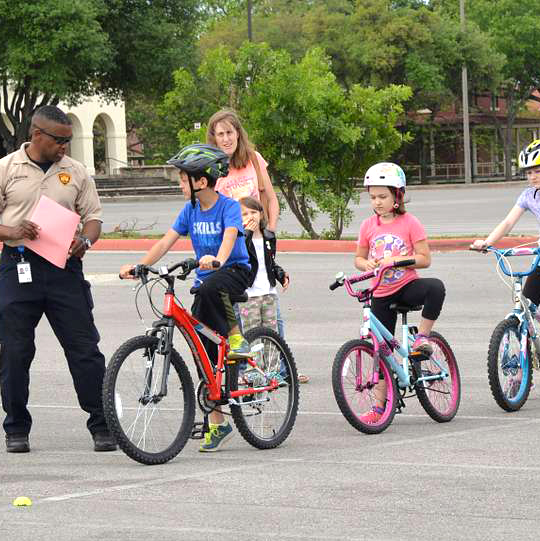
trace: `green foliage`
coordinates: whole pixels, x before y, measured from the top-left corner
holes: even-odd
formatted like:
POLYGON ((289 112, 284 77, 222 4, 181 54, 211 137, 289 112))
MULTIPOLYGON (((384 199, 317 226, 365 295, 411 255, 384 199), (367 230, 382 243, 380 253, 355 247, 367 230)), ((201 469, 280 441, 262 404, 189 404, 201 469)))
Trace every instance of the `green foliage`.
POLYGON ((353 85, 349 91, 340 86, 331 71, 329 58, 319 48, 311 49, 299 62, 294 62, 288 52, 271 50, 268 45, 245 43, 234 55, 223 48, 208 52, 195 77, 190 78, 185 71, 175 73, 176 86, 166 97, 163 107, 172 114, 184 116, 179 132, 180 145, 204 139, 204 125, 197 134, 191 128, 195 116, 207 118, 223 105, 234 105, 241 115, 250 136, 268 162, 273 180, 310 237, 319 237, 311 222, 318 211, 326 213, 331 217, 332 229, 322 235, 339 238, 344 227, 352 219, 347 205, 356 193, 356 179, 374 162, 388 157, 401 145, 402 137, 394 127, 403 111, 402 103, 411 96, 408 88, 396 85, 380 90, 353 85))
POLYGON ((103 2, 74 2, 70 0, 35 0, 28 2, 12 2, 8 0, 0 0, 0 32, 2 36, 2 46, 0 50, 0 72, 3 80, 8 79, 16 84, 28 81, 27 89, 31 92, 37 91, 47 94, 65 97, 89 91, 91 83, 96 75, 112 67, 112 57, 107 36, 102 31, 97 19, 99 13, 104 7, 103 2))
POLYGON ((176 137, 177 129, 176 119, 161 109, 159 101, 152 98, 137 97, 129 97, 126 103, 126 124, 127 132, 135 132, 137 141, 143 144, 145 165, 156 165, 163 164, 178 151, 178 145, 176 137))
POLYGON ((146 96, 160 96, 172 84, 171 73, 180 66, 195 67, 194 38, 200 18, 198 0, 91 0, 105 4, 106 9, 102 10, 98 20, 109 41, 114 60, 112 68, 101 74, 97 83, 99 90, 110 95, 127 95, 142 93, 146 96))
MULTIPOLYGON (((471 24, 463 34, 452 10, 434 9, 433 3, 420 0, 341 0, 302 2, 290 2, 280 0, 272 2, 254 2, 254 41, 268 43, 274 50, 285 49, 294 60, 300 60, 311 47, 318 46, 331 58, 332 71, 340 83, 349 89, 354 83, 382 87, 392 84, 403 84, 411 87, 413 94, 406 107, 412 111, 428 108, 435 112, 451 103, 461 95, 461 69, 463 62, 467 62, 471 84, 490 88, 498 83, 498 74, 502 61, 500 54, 494 54, 490 38, 475 25, 471 24)), ((226 43, 231 51, 237 49, 246 38, 245 13, 236 11, 223 18, 201 37, 200 46, 202 53, 226 43)))
MULTIPOLYGON (((540 79, 540 47, 538 47, 538 37, 540 30, 540 0, 530 0, 526 2, 520 2, 513 0, 498 0, 494 2, 487 0, 477 0, 466 3, 466 17, 469 25, 464 41, 468 39, 470 56, 467 60, 468 66, 471 59, 479 56, 475 48, 473 28, 477 28, 488 39, 491 51, 490 56, 497 58, 497 64, 494 70, 498 75, 490 80, 473 82, 477 90, 488 90, 505 98, 506 114, 502 127, 501 119, 492 111, 485 111, 492 114, 493 121, 504 143, 507 179, 511 177, 511 160, 515 157, 516 151, 512 134, 512 129, 517 115, 523 110, 533 91, 537 90, 540 79)), ((459 16, 457 0, 439 0, 440 9, 449 12, 456 20, 459 16)))
POLYGON ((0 106, 8 121, 0 117, 0 141, 4 151, 9 152, 26 139, 31 115, 37 107, 62 101, 76 102, 84 96, 98 92, 111 99, 143 92, 147 95, 159 93, 170 84, 172 71, 187 60, 193 65, 192 46, 196 22, 199 16, 196 0, 77 0, 28 0, 24 2, 0 0, 0 33, 2 40, 0 51, 0 84, 3 91, 0 95, 0 106), (5 99, 8 89, 13 93, 10 100, 5 99))

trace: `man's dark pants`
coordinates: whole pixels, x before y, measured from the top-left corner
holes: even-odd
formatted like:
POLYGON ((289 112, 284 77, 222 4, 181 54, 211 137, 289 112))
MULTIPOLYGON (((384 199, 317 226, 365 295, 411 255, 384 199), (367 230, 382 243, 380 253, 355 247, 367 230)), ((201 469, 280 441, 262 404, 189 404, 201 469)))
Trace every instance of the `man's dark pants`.
MULTIPOLYGON (((98 348, 99 334, 95 326, 92 314, 93 303, 89 283, 84 280, 81 260, 72 256, 68 261, 65 269, 60 269, 28 249, 24 249, 23 258, 31 264, 32 283, 19 284, 17 276, 17 264, 21 258, 18 250, 4 245, 0 262, 0 378, 2 405, 6 415, 3 425, 6 434, 29 434, 32 422, 27 406, 29 395, 29 369, 35 354, 35 329, 43 314, 46 316, 65 353, 81 408, 90 415, 87 424, 90 433, 107 431, 101 400, 101 390, 105 364, 104 357, 98 348)), ((49 380, 46 384, 49 395, 58 403, 64 403, 66 399, 59 394, 55 381, 49 380)))

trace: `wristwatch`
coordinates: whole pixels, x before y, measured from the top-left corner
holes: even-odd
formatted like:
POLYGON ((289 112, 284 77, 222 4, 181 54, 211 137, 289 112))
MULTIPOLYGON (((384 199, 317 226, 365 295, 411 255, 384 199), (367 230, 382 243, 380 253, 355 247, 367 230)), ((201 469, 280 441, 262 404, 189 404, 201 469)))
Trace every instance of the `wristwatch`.
POLYGON ((79 237, 81 241, 85 244, 85 249, 88 250, 92 247, 92 241, 88 238, 84 236, 80 235, 79 237))

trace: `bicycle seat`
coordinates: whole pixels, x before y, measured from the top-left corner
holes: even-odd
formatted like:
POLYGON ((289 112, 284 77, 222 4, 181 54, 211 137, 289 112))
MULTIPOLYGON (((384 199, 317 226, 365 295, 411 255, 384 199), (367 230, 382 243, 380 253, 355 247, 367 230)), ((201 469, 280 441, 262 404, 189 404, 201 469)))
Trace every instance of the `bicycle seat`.
MULTIPOLYGON (((238 295, 230 295, 231 304, 232 303, 239 303, 246 302, 248 301, 248 297, 247 293, 243 293, 238 295)), ((190 289, 190 294, 194 295, 195 294, 196 294, 199 288, 195 286, 190 289)))
POLYGON ((248 300, 248 294, 244 292, 245 293, 243 293, 239 295, 230 295, 230 299, 232 303, 238 303, 247 302, 248 300))
POLYGON ((418 311, 422 310, 423 306, 424 305, 417 305, 413 306, 409 305, 394 303, 392 303, 389 307, 390 309, 395 311, 401 314, 403 314, 414 311, 418 311))

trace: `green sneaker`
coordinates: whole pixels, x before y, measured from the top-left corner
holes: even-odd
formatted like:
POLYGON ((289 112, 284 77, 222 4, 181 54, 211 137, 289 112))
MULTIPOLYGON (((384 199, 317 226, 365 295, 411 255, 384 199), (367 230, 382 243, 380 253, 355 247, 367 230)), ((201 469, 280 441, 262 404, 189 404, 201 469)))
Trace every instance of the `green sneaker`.
POLYGON ((219 425, 211 424, 209 425, 210 431, 205 434, 205 442, 200 444, 199 452, 213 452, 218 451, 223 444, 232 437, 233 430, 229 422, 225 425, 219 425))
POLYGON ((251 348, 249 344, 244 337, 240 334, 236 334, 229 336, 228 340, 229 348, 228 359, 244 359, 252 356, 251 348))

